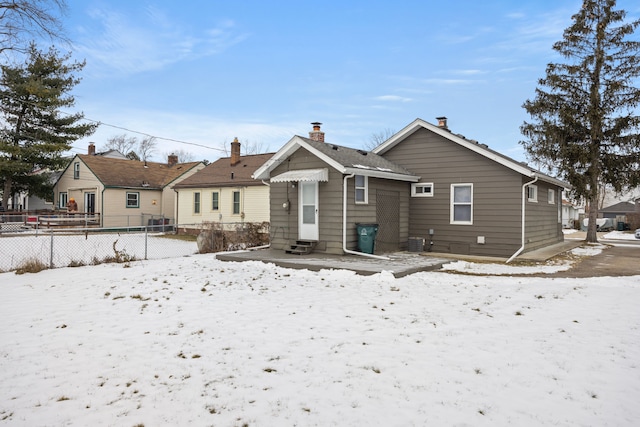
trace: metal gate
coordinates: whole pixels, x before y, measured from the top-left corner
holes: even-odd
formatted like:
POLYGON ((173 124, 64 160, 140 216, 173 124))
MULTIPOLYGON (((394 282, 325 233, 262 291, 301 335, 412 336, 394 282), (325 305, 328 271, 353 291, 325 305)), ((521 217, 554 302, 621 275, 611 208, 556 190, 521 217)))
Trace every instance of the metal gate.
POLYGON ((376 215, 379 228, 376 237, 376 252, 391 252, 399 250, 400 236, 399 230, 400 228, 400 200, 399 193, 394 191, 378 190, 376 200, 376 215))

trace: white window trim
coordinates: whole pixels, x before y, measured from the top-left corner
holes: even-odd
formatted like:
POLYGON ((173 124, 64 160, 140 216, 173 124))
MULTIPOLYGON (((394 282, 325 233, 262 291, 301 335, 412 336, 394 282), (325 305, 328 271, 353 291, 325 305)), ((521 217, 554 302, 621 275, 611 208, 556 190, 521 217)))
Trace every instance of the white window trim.
POLYGON ((201 215, 202 213, 202 196, 201 192, 197 191, 199 192, 193 192, 193 203, 192 205, 193 215, 201 215), (198 207, 198 211, 196 211, 196 203, 198 207), (198 196, 197 199, 198 199, 196 202, 196 195, 198 196))
POLYGON ((364 180, 364 186, 362 187, 358 187, 356 183, 357 181, 354 177, 354 198, 355 204, 368 204, 368 176, 359 175, 359 176, 363 176, 364 180), (356 197, 357 197, 357 190, 358 190, 361 189, 364 191, 364 200, 362 201, 358 201, 356 197))
POLYGON ((140 193, 138 192, 129 191, 127 192, 126 193, 126 201, 125 201, 127 209, 132 208, 140 208, 140 193), (129 205, 129 195, 136 195, 135 199, 136 205, 129 205))
POLYGON ((538 187, 535 185, 528 185, 527 188, 527 198, 528 202, 530 202, 537 203, 538 199, 538 187), (529 193, 529 189, 533 190, 533 197, 530 197, 529 193))
POLYGON ((220 191, 212 191, 211 210, 213 212, 219 212, 220 210, 220 203, 221 199, 220 195, 220 191), (217 193, 217 197, 218 207, 216 208, 215 209, 213 205, 214 199, 214 195, 216 195, 217 193))
POLYGON ((473 185, 472 183, 458 183, 454 184, 451 184, 450 195, 450 224, 459 225, 473 225, 473 220, 474 216, 473 214, 474 208, 473 185), (457 203, 460 205, 465 205, 470 204, 471 208, 470 215, 470 221, 454 221, 454 206, 456 205, 454 202, 454 189, 457 187, 470 187, 471 192, 470 199, 471 199, 470 203, 457 203))
POLYGON ((417 183, 412 183, 411 186, 411 197, 433 197, 434 193, 434 183, 430 182, 426 182, 422 183, 421 182, 417 183), (423 192, 416 192, 416 188, 427 188, 427 187, 431 188, 431 191, 427 193, 423 192))
POLYGON ((58 198, 59 196, 58 203, 58 207, 59 209, 63 209, 67 207, 66 206, 68 202, 68 193, 66 192, 60 192, 58 198))
POLYGON ((73 178, 76 179, 80 179, 80 164, 79 162, 75 162, 74 165, 73 174, 73 178))
POLYGON ((555 204, 555 190, 551 189, 548 189, 548 203, 551 204, 555 204))
POLYGON ((231 193, 231 214, 234 215, 242 215, 242 195, 240 190, 233 190, 231 193), (234 197, 237 192, 238 196, 238 200, 237 205, 234 197), (235 212, 235 208, 236 204, 238 208, 238 212, 235 212))

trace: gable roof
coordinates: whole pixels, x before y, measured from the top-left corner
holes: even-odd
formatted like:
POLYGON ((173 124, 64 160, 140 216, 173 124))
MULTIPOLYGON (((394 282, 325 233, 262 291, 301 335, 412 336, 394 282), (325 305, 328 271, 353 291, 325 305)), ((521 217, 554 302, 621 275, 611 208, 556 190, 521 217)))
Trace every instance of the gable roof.
POLYGON ((511 158, 489 148, 484 144, 480 144, 476 141, 467 139, 461 135, 454 134, 446 128, 434 125, 418 118, 377 147, 372 150, 375 153, 382 155, 400 143, 409 136, 420 129, 424 128, 480 155, 525 176, 533 178, 537 176, 539 180, 547 182, 567 189, 571 188, 570 184, 558 179, 545 174, 511 158))
POLYGON ((114 158, 92 155, 77 155, 76 158, 80 159, 91 171, 101 183, 107 187, 139 188, 150 189, 161 189, 202 162, 197 162, 181 163, 170 166, 169 164, 114 158))
POLYGON ((230 157, 221 158, 189 177, 174 186, 174 188, 189 188, 210 187, 233 186, 264 185, 260 182, 252 178, 252 174, 270 158, 272 157, 274 153, 268 153, 264 154, 250 155, 240 156, 240 162, 232 166, 230 157))
POLYGON ((269 179, 272 170, 296 151, 302 147, 333 168, 344 174, 353 174, 404 181, 417 182, 419 178, 400 166, 374 153, 314 140, 296 135, 276 153, 261 167, 252 175, 256 179, 269 179))
POLYGON ((612 213, 631 213, 636 211, 636 207, 635 203, 631 202, 620 202, 615 204, 599 210, 599 212, 612 213))

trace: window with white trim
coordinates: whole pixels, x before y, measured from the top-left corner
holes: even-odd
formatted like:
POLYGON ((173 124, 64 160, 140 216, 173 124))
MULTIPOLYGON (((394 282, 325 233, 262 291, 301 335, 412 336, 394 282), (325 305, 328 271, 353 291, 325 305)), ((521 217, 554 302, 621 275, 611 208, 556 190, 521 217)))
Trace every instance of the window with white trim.
POLYGON ((368 177, 361 175, 355 175, 355 204, 368 204, 368 177))
POLYGON ((530 202, 537 202, 537 186, 535 185, 530 185, 528 186, 527 187, 527 200, 530 202))
POLYGON ((60 192, 59 195, 59 201, 58 208, 61 209, 65 209, 68 202, 68 193, 66 192, 60 192))
POLYGON ((219 209, 219 195, 220 193, 216 191, 217 192, 212 192, 212 210, 214 211, 218 211, 219 209))
POLYGON ((80 164, 79 162, 75 162, 74 165, 74 176, 73 174, 74 179, 79 179, 80 177, 80 164))
POLYGON ((139 208, 139 193, 137 192, 126 192, 126 208, 139 208))
POLYGON ((241 209, 240 202, 240 191, 233 191, 232 197, 233 209, 233 214, 235 215, 240 214, 240 207, 241 209))
POLYGON ((434 191, 434 183, 411 183, 411 197, 433 197, 434 191))
POLYGON ((555 191, 552 189, 548 189, 548 203, 551 204, 555 204, 555 191))
POLYGON ((451 193, 450 197, 451 201, 450 216, 450 223, 453 224, 469 225, 473 224, 473 184, 451 184, 451 193))
POLYGON ((199 192, 194 192, 193 195, 193 213, 196 214, 200 214, 201 193, 199 192))

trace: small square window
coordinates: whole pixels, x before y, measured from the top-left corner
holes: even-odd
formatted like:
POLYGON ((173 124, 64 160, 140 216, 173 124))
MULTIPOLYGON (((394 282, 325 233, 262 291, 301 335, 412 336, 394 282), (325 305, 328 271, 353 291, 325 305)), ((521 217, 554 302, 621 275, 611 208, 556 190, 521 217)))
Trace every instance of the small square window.
POLYGON ((126 195, 126 207, 129 208, 139 208, 139 193, 137 192, 127 192, 126 195))
POLYGON ((411 197, 433 197, 434 183, 411 183, 411 197))
POLYGON ((368 177, 360 175, 355 175, 355 204, 368 204, 368 177))

